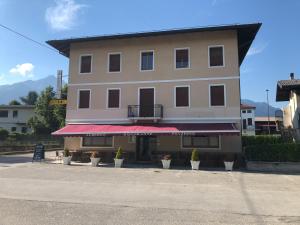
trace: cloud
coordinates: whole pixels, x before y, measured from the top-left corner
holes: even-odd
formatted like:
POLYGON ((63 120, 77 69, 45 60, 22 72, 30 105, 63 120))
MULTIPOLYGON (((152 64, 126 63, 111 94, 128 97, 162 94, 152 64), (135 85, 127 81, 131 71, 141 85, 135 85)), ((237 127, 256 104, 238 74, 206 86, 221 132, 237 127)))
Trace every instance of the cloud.
POLYGON ((47 8, 46 11, 45 15, 45 19, 52 29, 59 31, 72 29, 76 24, 78 14, 86 5, 81 4, 77 4, 74 0, 55 0, 55 6, 47 8))
POLYGON ((33 72, 32 74, 34 67, 34 65, 30 63, 24 63, 22 64, 18 64, 13 68, 10 69, 9 72, 14 75, 19 75, 23 77, 31 77, 33 76, 33 72))
POLYGON ((257 46, 254 46, 250 48, 247 54, 247 56, 251 56, 256 55, 261 53, 267 48, 268 44, 268 43, 265 44, 257 46))

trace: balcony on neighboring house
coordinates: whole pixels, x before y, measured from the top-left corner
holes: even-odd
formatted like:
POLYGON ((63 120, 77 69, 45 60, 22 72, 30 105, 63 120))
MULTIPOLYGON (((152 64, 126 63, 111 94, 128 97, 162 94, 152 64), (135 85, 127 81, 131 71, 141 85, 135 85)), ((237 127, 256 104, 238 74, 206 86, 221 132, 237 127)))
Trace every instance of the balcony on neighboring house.
POLYGON ((129 105, 128 108, 128 118, 129 118, 136 121, 149 121, 153 120, 155 122, 163 117, 163 106, 160 104, 156 104, 152 105, 129 105))

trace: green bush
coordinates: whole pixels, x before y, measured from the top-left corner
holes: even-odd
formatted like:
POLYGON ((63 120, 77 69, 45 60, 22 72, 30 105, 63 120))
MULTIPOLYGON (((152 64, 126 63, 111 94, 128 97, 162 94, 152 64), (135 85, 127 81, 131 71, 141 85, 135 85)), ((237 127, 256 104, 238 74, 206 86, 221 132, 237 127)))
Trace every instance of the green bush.
POLYGON ((258 135, 254 136, 243 136, 242 138, 242 142, 244 147, 254 145, 260 145, 273 144, 277 144, 284 143, 284 141, 282 137, 281 136, 263 135, 258 135))
POLYGON ((0 128, 0 141, 3 141, 7 139, 9 135, 9 132, 7 130, 0 128))
POLYGON ((277 162, 300 162, 300 144, 290 143, 282 143, 278 144, 255 145, 244 147, 246 159, 252 161, 256 161, 277 162))
POLYGON ((191 157, 192 162, 193 161, 199 161, 199 153, 197 149, 193 149, 191 157))
POLYGON ((122 149, 123 148, 119 147, 116 154, 115 159, 122 159, 122 149))
POLYGON ((68 149, 64 149, 63 155, 64 157, 68 157, 71 156, 71 155, 68 149))

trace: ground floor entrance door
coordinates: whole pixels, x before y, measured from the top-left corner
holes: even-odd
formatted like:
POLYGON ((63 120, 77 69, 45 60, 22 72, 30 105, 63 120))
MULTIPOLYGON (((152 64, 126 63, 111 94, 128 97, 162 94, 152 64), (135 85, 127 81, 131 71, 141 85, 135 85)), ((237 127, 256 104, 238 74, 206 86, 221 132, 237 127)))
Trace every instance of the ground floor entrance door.
POLYGON ((136 157, 138 161, 150 161, 152 157, 152 151, 154 151, 156 146, 156 137, 154 136, 137 136, 136 139, 136 157))

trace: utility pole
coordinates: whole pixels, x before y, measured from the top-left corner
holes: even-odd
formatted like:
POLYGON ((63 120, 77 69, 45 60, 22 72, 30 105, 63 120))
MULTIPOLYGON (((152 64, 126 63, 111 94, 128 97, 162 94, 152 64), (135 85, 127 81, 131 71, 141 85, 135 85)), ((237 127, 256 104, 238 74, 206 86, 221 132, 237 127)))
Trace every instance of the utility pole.
POLYGON ((268 92, 269 94, 269 89, 266 89, 267 97, 268 111, 268 134, 270 135, 271 134, 270 129, 270 118, 269 103, 269 96, 268 92))
POLYGON ((63 72, 62 70, 58 70, 57 73, 57 84, 56 97, 57 99, 61 99, 62 95, 61 97, 62 91, 62 80, 63 72))

